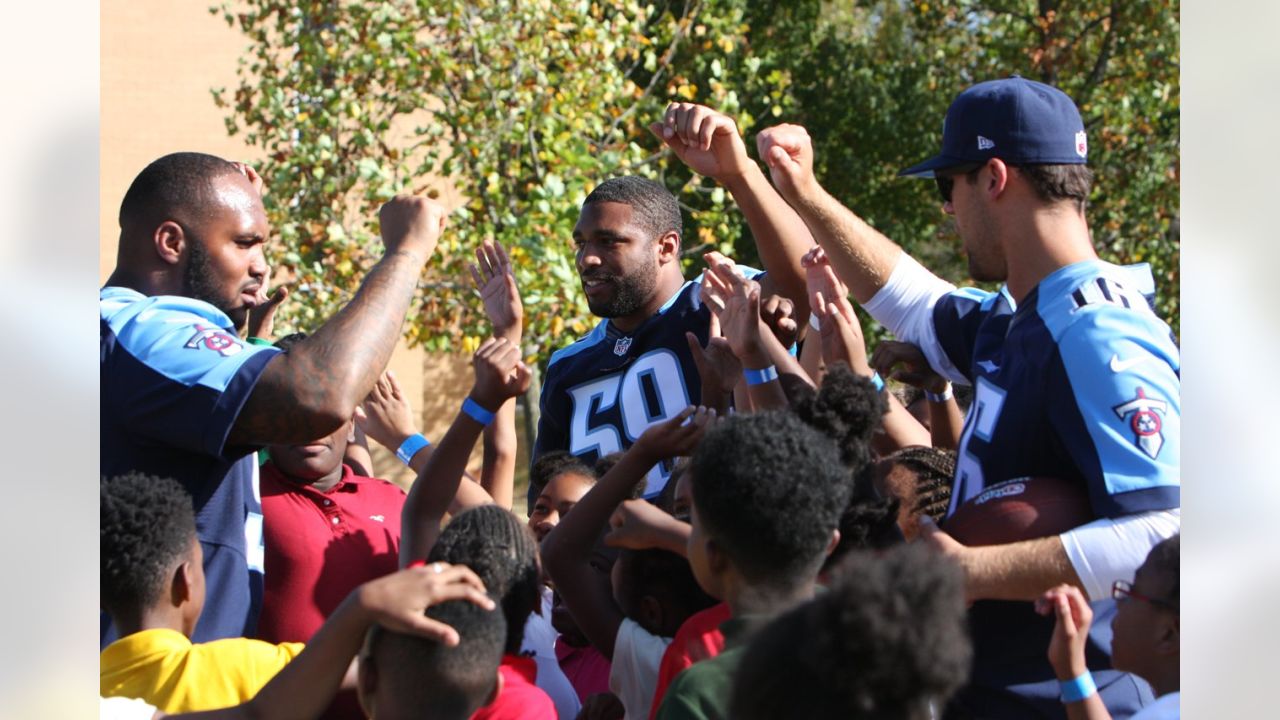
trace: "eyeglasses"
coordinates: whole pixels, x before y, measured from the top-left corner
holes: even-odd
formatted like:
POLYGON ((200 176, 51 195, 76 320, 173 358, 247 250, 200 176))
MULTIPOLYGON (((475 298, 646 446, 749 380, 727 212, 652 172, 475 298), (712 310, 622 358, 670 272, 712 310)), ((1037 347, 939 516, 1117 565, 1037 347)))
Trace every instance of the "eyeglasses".
POLYGON ((1177 611, 1178 609, 1177 605, 1168 601, 1150 597, 1135 591, 1131 583, 1122 580, 1118 580, 1113 583, 1112 592, 1112 598, 1118 602, 1122 602, 1132 598, 1160 607, 1177 611))
POLYGON ((968 164, 949 168, 944 171, 935 171, 934 178, 938 188, 941 197, 944 203, 950 203, 952 198, 952 193, 957 176, 969 174, 983 167, 983 164, 968 164))

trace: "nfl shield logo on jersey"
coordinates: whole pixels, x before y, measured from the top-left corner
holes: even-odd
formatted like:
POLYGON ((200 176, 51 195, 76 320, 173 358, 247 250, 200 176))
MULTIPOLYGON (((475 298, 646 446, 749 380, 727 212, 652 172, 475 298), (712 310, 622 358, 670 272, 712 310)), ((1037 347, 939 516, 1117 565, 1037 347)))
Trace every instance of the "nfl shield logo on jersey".
POLYGON ((626 354, 632 343, 632 337, 625 337, 623 338, 619 338, 616 342, 613 351, 615 355, 622 356, 626 354))
POLYGON ((223 330, 215 327, 207 327, 196 323, 195 327, 197 331, 185 344, 186 348, 196 349, 201 347, 215 351, 226 357, 236 355, 244 349, 241 343, 223 330))
POLYGON ((1168 406, 1164 401, 1147 397, 1143 388, 1138 386, 1134 399, 1113 407, 1113 411, 1123 420, 1132 413, 1129 424, 1135 436, 1134 441, 1143 452, 1153 459, 1157 456, 1164 442, 1160 415, 1166 414, 1168 406))

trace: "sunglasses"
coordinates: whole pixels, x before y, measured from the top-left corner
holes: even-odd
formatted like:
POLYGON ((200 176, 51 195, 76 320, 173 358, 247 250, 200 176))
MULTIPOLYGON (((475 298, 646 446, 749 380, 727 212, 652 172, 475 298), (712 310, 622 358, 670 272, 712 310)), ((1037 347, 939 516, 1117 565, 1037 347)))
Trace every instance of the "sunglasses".
POLYGON ((950 203, 955 182, 955 178, 961 175, 966 175, 974 172, 984 166, 983 164, 967 164, 946 169, 945 171, 935 171, 934 178, 938 188, 941 197, 944 203, 950 203))
POLYGON ((1153 598, 1137 592, 1133 588, 1132 584, 1123 580, 1118 580, 1113 583, 1112 592, 1112 598, 1117 601, 1123 601, 1133 598, 1147 603, 1156 606, 1177 611, 1178 607, 1169 601, 1153 598))

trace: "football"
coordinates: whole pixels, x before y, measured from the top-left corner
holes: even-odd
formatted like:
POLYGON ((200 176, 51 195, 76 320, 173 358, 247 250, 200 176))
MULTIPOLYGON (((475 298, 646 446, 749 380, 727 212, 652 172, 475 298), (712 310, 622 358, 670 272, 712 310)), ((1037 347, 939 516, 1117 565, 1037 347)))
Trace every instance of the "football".
POLYGON ((1077 484, 1050 477, 1025 477, 1005 481, 991 486, 959 507, 942 525, 942 529, 963 545, 995 545, 1055 535, 1095 520, 1085 489, 1077 484))

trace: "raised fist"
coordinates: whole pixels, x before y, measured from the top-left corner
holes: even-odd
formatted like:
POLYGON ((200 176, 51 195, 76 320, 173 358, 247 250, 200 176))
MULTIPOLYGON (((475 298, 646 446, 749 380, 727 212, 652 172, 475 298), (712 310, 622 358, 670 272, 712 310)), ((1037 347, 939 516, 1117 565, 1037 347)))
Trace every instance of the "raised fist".
POLYGON ((787 200, 793 202, 817 190, 818 186, 813 170, 813 153, 812 142, 804 127, 792 124, 785 124, 768 128, 757 135, 757 147, 759 155, 769 168, 773 184, 787 200))
POLYGON ((434 251, 446 222, 446 212, 443 206, 427 198, 418 196, 397 196, 383 204, 379 212, 382 238, 388 254, 393 253, 401 249, 421 253, 424 258, 430 256, 434 251))

